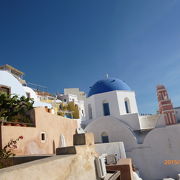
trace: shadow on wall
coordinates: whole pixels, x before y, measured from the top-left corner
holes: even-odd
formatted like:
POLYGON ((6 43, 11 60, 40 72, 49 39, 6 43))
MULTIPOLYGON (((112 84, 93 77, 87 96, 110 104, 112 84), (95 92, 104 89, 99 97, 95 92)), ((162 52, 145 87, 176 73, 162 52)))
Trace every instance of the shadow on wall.
POLYGON ((146 131, 139 130, 135 130, 133 131, 134 135, 136 138, 137 145, 138 144, 143 144, 145 139, 148 134, 152 129, 150 130, 144 130, 146 131))
POLYGON ((166 177, 176 178, 178 173, 180 172, 180 168, 179 164, 175 163, 171 163, 167 164, 166 161, 174 162, 178 160, 179 160, 180 144, 179 138, 180 134, 180 124, 175 124, 177 125, 173 125, 154 129, 148 133, 145 137, 143 144, 136 144, 138 145, 127 149, 126 150, 127 156, 132 158, 134 160, 135 164, 138 168, 143 179, 149 180, 153 180, 162 179, 166 177))

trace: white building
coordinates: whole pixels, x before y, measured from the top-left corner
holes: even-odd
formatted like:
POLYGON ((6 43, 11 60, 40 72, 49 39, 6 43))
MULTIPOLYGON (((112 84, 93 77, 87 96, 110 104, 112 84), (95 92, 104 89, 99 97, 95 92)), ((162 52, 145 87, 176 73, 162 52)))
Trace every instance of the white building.
POLYGON ((65 88, 64 91, 65 96, 66 95, 71 94, 76 95, 78 100, 85 100, 86 99, 86 95, 85 92, 79 90, 81 89, 77 88, 65 88))
POLYGON ((0 92, 6 92, 6 93, 14 95, 18 95, 19 97, 23 96, 33 98, 34 102, 33 106, 36 107, 43 107, 48 106, 46 107, 51 108, 51 105, 47 103, 40 102, 40 101, 37 96, 33 89, 29 88, 31 87, 23 86, 22 84, 15 76, 8 71, 4 70, 0 70, 0 92))
MULTIPOLYGON (((132 158, 137 168, 138 168, 143 179, 148 180, 153 180, 162 179, 169 176, 175 178, 180 171, 180 165, 173 165, 169 166, 165 164, 167 160, 179 160, 180 146, 178 138, 180 135, 180 124, 175 124, 166 126, 164 116, 163 114, 156 114, 143 116, 139 115, 136 100, 135 92, 131 90, 129 86, 124 82, 115 78, 108 78, 96 82, 90 89, 88 96, 85 103, 86 117, 86 121, 82 122, 82 127, 85 127, 85 131, 94 133, 96 143, 107 142, 124 142, 126 152, 127 156, 132 158)), ((177 116, 180 109, 176 108, 177 116)))
POLYGON ((85 126, 96 120, 101 119, 106 116, 110 116, 110 117, 123 122, 126 124, 133 130, 151 129, 158 126, 163 126, 164 124, 163 117, 160 115, 153 115, 143 116, 139 115, 136 100, 135 92, 131 90, 129 86, 124 82, 116 78, 109 78, 102 80, 98 81, 91 87, 87 98, 85 104, 86 117, 86 121, 82 123, 85 126))
MULTIPOLYGON (((70 96, 74 95, 78 98, 76 100, 74 97, 75 100, 73 101, 75 101, 79 108, 80 121, 84 121, 85 119, 85 104, 86 96, 85 92, 79 90, 81 89, 77 88, 65 88, 64 91, 64 95, 70 95, 70 96)), ((72 99, 73 99, 73 97, 71 98, 72 99)))
POLYGON ((66 103, 73 102, 77 105, 78 105, 79 109, 79 115, 80 117, 78 122, 80 123, 85 120, 85 106, 84 102, 85 104, 86 94, 84 92, 79 90, 79 88, 65 88, 64 90, 64 94, 59 94, 58 97, 62 102, 66 103))

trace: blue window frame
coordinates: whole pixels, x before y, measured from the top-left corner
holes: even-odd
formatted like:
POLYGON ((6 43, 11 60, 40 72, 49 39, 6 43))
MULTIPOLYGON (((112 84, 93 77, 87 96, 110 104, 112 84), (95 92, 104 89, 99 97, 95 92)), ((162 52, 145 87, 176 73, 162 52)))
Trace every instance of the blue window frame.
POLYGON ((110 114, 109 103, 103 103, 103 108, 104 116, 109 116, 110 114))

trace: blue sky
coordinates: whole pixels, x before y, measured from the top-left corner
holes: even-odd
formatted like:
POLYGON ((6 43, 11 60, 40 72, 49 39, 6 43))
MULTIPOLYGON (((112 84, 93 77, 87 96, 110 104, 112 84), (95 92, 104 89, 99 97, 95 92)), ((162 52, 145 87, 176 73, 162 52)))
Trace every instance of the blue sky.
POLYGON ((156 89, 156 84, 163 84, 167 87, 170 96, 175 106, 180 106, 180 0, 55 0, 51 1, 41 0, 15 0, 0 0, 0 64, 9 64, 25 72, 25 79, 30 82, 47 86, 50 92, 63 92, 63 88, 74 87, 78 87, 87 92, 94 82, 105 77, 106 72, 111 77, 116 77, 125 81, 136 93, 139 110, 142 113, 151 113, 156 112, 157 108, 156 89))

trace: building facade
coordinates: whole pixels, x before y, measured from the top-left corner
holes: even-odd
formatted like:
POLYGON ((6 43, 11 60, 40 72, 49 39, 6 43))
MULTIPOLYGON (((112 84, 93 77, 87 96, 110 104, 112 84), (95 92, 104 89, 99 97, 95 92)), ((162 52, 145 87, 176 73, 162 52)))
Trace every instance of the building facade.
POLYGON ((13 125, 12 124, 4 123, 0 125, 0 147, 4 147, 11 139, 15 139, 19 137, 19 136, 23 136, 23 140, 19 141, 17 144, 17 149, 13 152, 17 155, 31 155, 50 154, 54 154, 56 148, 61 147, 68 146, 72 146, 73 144, 73 135, 74 135, 77 128, 77 121, 73 119, 70 119, 66 118, 47 112, 44 107, 37 107, 39 108, 34 108, 31 113, 31 118, 33 118, 34 123, 31 127, 27 127, 21 126, 18 123, 13 125))

